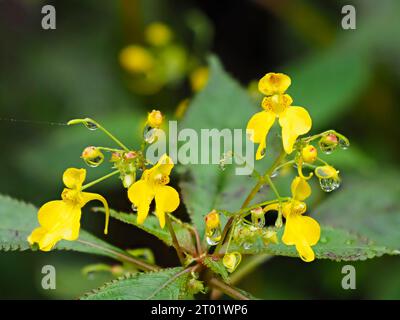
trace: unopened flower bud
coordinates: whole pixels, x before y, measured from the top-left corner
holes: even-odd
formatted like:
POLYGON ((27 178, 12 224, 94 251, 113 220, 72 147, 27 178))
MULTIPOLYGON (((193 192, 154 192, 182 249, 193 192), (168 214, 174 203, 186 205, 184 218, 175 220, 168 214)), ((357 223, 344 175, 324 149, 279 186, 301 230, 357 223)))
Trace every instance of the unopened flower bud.
POLYGON ((152 128, 159 128, 162 124, 163 120, 163 116, 161 112, 158 110, 152 110, 152 112, 148 113, 147 122, 148 125, 152 128))
POLYGON ((264 243, 264 244, 268 245, 266 244, 272 243, 276 244, 278 243, 278 239, 276 231, 272 229, 263 229, 263 233, 262 236, 264 243))
POLYGON ((321 138, 319 142, 319 146, 322 152, 326 154, 330 154, 331 153, 336 149, 339 144, 339 140, 337 136, 335 134, 331 133, 330 133, 326 135, 325 135, 321 138))
POLYGON ((81 157, 85 162, 88 165, 92 167, 96 167, 100 165, 103 161, 104 157, 103 153, 99 150, 99 148, 93 146, 89 146, 84 149, 82 153, 81 157))
POLYGON ((318 154, 317 150, 314 146, 310 145, 307 145, 307 146, 303 148, 301 152, 301 156, 304 161, 308 163, 313 163, 317 158, 318 154))
POLYGON ((125 159, 129 160, 134 159, 137 157, 137 152, 133 151, 130 151, 124 154, 125 159))
POLYGON ((203 293, 205 292, 205 288, 203 282, 198 280, 194 278, 191 278, 188 282, 188 289, 191 294, 203 293))
POLYGON ((110 161, 113 162, 117 162, 121 160, 121 154, 118 152, 113 152, 111 156, 111 157, 110 161))
POLYGON ((223 263, 224 265, 230 273, 234 272, 240 263, 241 261, 242 256, 241 255, 239 252, 234 252, 230 253, 226 253, 223 258, 223 263))
POLYGON ((216 228, 220 226, 220 221, 219 214, 214 210, 212 211, 206 215, 205 220, 206 226, 208 229, 212 229, 216 228))

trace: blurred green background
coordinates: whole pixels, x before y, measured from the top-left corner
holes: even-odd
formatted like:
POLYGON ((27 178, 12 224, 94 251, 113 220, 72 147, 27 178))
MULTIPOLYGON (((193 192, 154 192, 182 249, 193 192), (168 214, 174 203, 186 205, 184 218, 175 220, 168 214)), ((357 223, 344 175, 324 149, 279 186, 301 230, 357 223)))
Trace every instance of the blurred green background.
MULTIPOLYGON (((355 175, 375 176, 390 170, 397 176, 399 151, 398 108, 400 69, 398 58, 400 51, 400 2, 393 0, 326 1, 234 0, 160 0, 78 1, 0 0, 0 33, 2 40, 0 55, 0 105, 1 167, 0 192, 39 206, 61 192, 61 174, 66 167, 83 165, 79 156, 84 146, 108 142, 101 134, 63 125, 72 118, 94 117, 118 136, 134 145, 147 111, 156 108, 172 116, 180 101, 192 95, 187 74, 182 74, 152 95, 140 95, 132 89, 130 77, 119 63, 118 57, 122 48, 133 43, 142 43, 145 26, 154 21, 166 23, 173 31, 175 40, 188 56, 188 66, 204 64, 208 53, 216 54, 228 72, 245 86, 270 71, 287 71, 294 82, 303 84, 290 92, 295 99, 309 108, 317 130, 335 128, 350 138, 352 146, 348 153, 333 158, 345 181, 355 175), (54 4, 57 14, 57 30, 41 29, 41 9, 44 4, 54 4), (357 11, 357 30, 341 29, 341 8, 346 4, 353 4, 357 11)), ((357 270, 357 290, 344 291, 341 287, 341 267, 347 263, 323 261, 306 264, 300 260, 278 257, 267 261, 238 285, 260 298, 277 299, 352 298, 400 299, 400 260, 387 256, 379 259, 353 263, 357 270)), ((108 262, 104 259, 71 252, 34 253, 30 252, 0 252, 0 298, 74 298, 112 278, 104 272, 84 277, 80 270, 89 263, 108 262), (41 266, 52 263, 57 269, 57 290, 46 291, 40 288, 41 266)), ((178 262, 174 253, 152 237, 119 222, 111 221, 112 234, 106 240, 124 248, 149 247, 154 251, 157 263, 164 266, 173 266, 178 262)), ((103 183, 96 191, 107 195, 111 207, 129 211, 129 204, 119 183, 103 183)), ((102 238, 103 217, 84 210, 82 226, 102 238)), ((89 172, 89 179, 101 176, 105 169, 97 168, 89 172)))

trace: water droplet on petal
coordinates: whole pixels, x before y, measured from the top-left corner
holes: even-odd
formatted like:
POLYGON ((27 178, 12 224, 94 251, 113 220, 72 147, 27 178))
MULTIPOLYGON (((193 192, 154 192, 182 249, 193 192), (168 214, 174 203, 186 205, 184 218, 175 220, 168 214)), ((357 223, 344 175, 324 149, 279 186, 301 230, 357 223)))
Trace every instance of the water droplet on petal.
POLYGON ((321 179, 319 180, 321 189, 325 192, 331 192, 339 188, 340 186, 340 180, 335 179, 331 178, 326 178, 328 179, 321 179))
POLYGON ((241 255, 239 252, 233 252, 231 253, 226 253, 223 258, 223 263, 226 268, 227 268, 228 272, 232 273, 237 268, 241 261, 242 256, 241 255))
POLYGON ((103 156, 99 156, 94 158, 88 159, 83 158, 85 159, 83 159, 86 164, 91 167, 97 167, 103 162, 104 158, 103 156))
POLYGON ((212 246, 216 245, 220 242, 222 235, 220 227, 216 227, 218 228, 213 228, 211 229, 206 231, 206 240, 208 245, 212 246))
POLYGON ((132 208, 133 212, 137 212, 138 211, 138 207, 134 205, 132 205, 132 208))

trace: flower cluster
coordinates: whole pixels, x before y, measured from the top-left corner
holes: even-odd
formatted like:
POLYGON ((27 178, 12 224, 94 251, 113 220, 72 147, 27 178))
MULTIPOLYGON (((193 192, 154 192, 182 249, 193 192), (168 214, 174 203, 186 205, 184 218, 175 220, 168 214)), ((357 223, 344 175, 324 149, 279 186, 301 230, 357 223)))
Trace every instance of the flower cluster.
MULTIPOLYGON (((293 99, 287 92, 291 84, 290 76, 280 73, 268 73, 258 82, 258 89, 264 96, 261 104, 263 111, 254 114, 248 122, 247 131, 249 138, 259 146, 256 152, 256 159, 261 161, 267 153, 267 135, 276 121, 281 128, 282 149, 278 157, 266 172, 253 175, 258 179, 254 187, 247 196, 240 208, 233 212, 229 212, 216 208, 204 216, 205 234, 199 235, 196 226, 183 222, 171 215, 180 206, 180 197, 177 191, 169 184, 174 162, 167 154, 161 155, 156 163, 151 163, 145 156, 147 147, 156 141, 165 119, 164 115, 158 110, 149 111, 143 131, 143 141, 138 149, 129 148, 98 123, 90 118, 71 120, 69 124, 82 124, 91 130, 101 130, 117 144, 118 148, 112 148, 100 146, 89 146, 83 150, 81 157, 88 166, 96 167, 104 163, 107 158, 106 153, 110 154, 109 161, 114 170, 105 176, 84 185, 86 169, 69 168, 64 172, 63 180, 66 187, 62 193, 61 200, 51 201, 43 205, 38 212, 39 227, 32 231, 27 240, 31 245, 37 244, 42 251, 49 251, 61 240, 73 241, 79 237, 80 221, 83 207, 91 200, 97 200, 103 203, 106 215, 105 233, 107 233, 109 212, 107 201, 101 195, 83 191, 114 175, 119 175, 136 216, 136 224, 144 224, 149 214, 154 213, 158 220, 160 228, 168 227, 172 241, 182 265, 186 266, 196 263, 207 267, 206 258, 218 261, 231 273, 235 271, 242 260, 242 253, 247 254, 258 252, 259 247, 251 250, 258 245, 264 249, 273 248, 279 241, 288 246, 294 246, 302 260, 308 262, 313 261, 318 254, 313 251, 321 236, 320 224, 314 218, 305 215, 307 211, 306 201, 312 193, 310 179, 315 176, 322 190, 329 193, 339 187, 341 180, 338 170, 319 157, 319 152, 329 154, 340 148, 345 149, 349 147, 349 140, 338 132, 331 130, 305 137, 301 137, 310 131, 312 123, 311 117, 305 108, 292 105, 293 99), (273 182, 283 168, 294 167, 296 174, 291 183, 291 196, 283 196, 273 182), (169 218, 193 235, 194 251, 181 246, 169 218), (269 185, 269 189, 274 195, 274 199, 253 204, 254 198, 263 185, 269 185), (270 217, 273 211, 277 213, 276 223, 266 223, 266 217, 270 217), (155 204, 153 213, 152 207, 153 199, 155 204)), ((153 57, 145 48, 132 46, 121 53, 121 63, 129 70, 136 73, 152 74, 156 64, 153 57)), ((173 36, 171 32, 165 25, 158 24, 150 26, 146 33, 147 42, 157 50, 169 45, 173 36)), ((203 292, 205 288, 194 273, 191 282, 192 291, 203 292)), ((200 88, 201 84, 199 79, 194 79, 194 87, 200 88)), ((203 78, 209 70, 197 70, 203 78)))
POLYGON ((146 27, 143 36, 145 43, 137 43, 131 44, 123 48, 119 55, 119 61, 124 70, 127 72, 129 86, 134 91, 141 94, 152 94, 156 93, 165 87, 173 87, 180 84, 187 75, 193 92, 200 91, 206 83, 208 78, 208 68, 201 65, 199 59, 190 53, 188 49, 176 40, 176 36, 169 26, 160 22, 153 22, 146 27))

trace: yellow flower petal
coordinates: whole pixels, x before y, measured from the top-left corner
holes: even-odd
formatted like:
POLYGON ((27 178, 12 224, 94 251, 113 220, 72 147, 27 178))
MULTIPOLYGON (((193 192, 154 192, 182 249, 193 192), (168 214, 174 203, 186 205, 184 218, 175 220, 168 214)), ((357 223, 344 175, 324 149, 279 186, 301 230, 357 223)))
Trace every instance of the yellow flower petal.
POLYGON ((293 146, 298 136, 306 133, 310 130, 312 125, 312 121, 310 116, 306 109, 300 107, 296 107, 292 106, 287 108, 284 112, 282 112, 279 118, 279 122, 282 129, 282 134, 283 146, 286 153, 289 154, 293 151, 293 146))
POLYGON ((273 211, 278 211, 279 209, 279 203, 272 203, 274 204, 270 204, 264 207, 263 210, 264 212, 273 211))
MULTIPOLYGON (((174 166, 174 164, 171 158, 166 154, 165 154, 161 156, 156 165, 149 169, 144 171, 142 179, 146 180, 150 183, 152 184, 159 180, 159 178, 164 178, 169 177, 170 173, 174 166)), ((164 184, 168 183, 170 179, 167 179, 166 183, 162 183, 164 184)))
POLYGON ((296 177, 292 182, 291 187, 292 197, 297 200, 302 201, 303 201, 310 196, 312 191, 310 186, 307 181, 299 177, 296 177))
POLYGON ((173 188, 169 186, 161 186, 157 188, 155 194, 156 210, 156 214, 159 220, 160 226, 163 229, 165 225, 165 214, 166 212, 170 213, 176 210, 180 203, 179 193, 173 188))
POLYGON ((296 249, 299 253, 299 254, 303 261, 309 262, 314 260, 315 256, 311 246, 316 244, 320 237, 320 227, 317 221, 310 217, 304 216, 297 214, 289 214, 286 219, 285 229, 282 238, 283 243, 287 245, 296 245, 296 249))
POLYGON ((69 168, 64 172, 63 177, 63 181, 66 187, 72 189, 80 189, 83 183, 86 178, 86 170, 84 169, 69 168))
POLYGON ((48 251, 52 249, 56 243, 62 239, 73 241, 77 239, 79 235, 81 212, 81 208, 79 205, 69 202, 58 200, 60 201, 52 201, 47 203, 40 208, 38 214, 38 219, 41 226, 33 231, 28 238, 29 244, 38 243, 41 250, 48 251))
POLYGON ((262 78, 260 80, 258 85, 259 91, 266 95, 282 94, 287 90, 291 83, 291 81, 290 77, 284 74, 280 73, 268 73, 262 78))
POLYGON ((131 202, 137 207, 138 213, 137 219, 137 223, 140 224, 144 223, 149 211, 149 207, 151 202, 155 196, 154 189, 147 181, 143 180, 139 180, 132 185, 128 190, 128 197, 131 202))
POLYGON ((253 115, 249 121, 247 125, 247 129, 246 130, 250 140, 255 143, 259 144, 256 155, 256 160, 262 159, 264 157, 266 145, 266 141, 267 135, 270 129, 275 121, 276 115, 272 112, 262 111, 253 115))
POLYGON ((109 207, 107 202, 105 198, 99 194, 93 193, 83 192, 81 193, 82 199, 82 208, 87 203, 90 201, 96 200, 101 201, 105 209, 105 222, 104 233, 106 234, 108 233, 109 217, 109 207))

